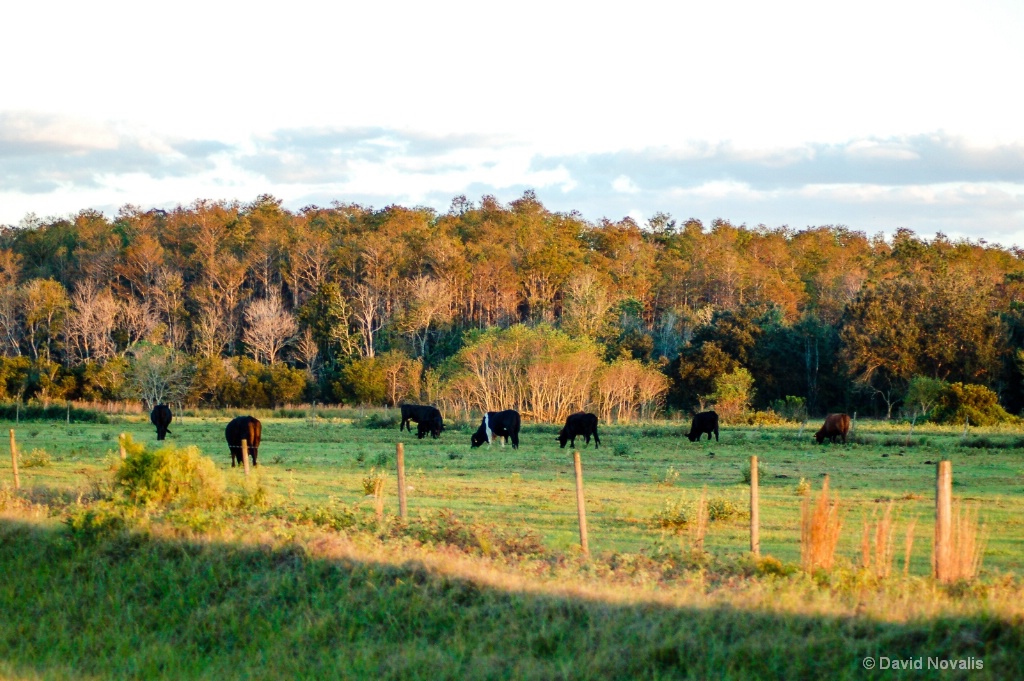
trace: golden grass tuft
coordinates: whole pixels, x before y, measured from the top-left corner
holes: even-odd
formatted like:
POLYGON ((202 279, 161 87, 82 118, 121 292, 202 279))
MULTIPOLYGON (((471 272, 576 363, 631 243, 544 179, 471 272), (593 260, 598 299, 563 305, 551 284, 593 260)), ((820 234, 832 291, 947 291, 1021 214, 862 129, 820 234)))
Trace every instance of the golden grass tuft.
POLYGON ((917 522, 917 518, 915 517, 907 525, 905 537, 904 563, 903 572, 904 577, 909 576, 909 572, 915 531, 917 522))
POLYGON ((694 516, 693 521, 690 526, 690 537, 692 546, 695 551, 703 551, 704 547, 704 541, 709 519, 709 514, 707 500, 707 488, 705 486, 694 510, 694 516))
POLYGON ((890 576, 894 554, 894 523, 892 517, 894 502, 890 501, 879 519, 877 507, 873 513, 870 522, 866 518, 863 525, 863 532, 861 546, 861 567, 874 573, 875 577, 884 578, 890 576))
POLYGON ((948 575, 949 581, 954 582, 964 580, 969 581, 975 579, 980 571, 985 541, 984 526, 979 526, 977 506, 965 511, 959 502, 955 506, 952 519, 950 561, 948 575))
POLYGON ((806 571, 811 572, 817 569, 830 569, 834 566, 835 553, 840 537, 842 525, 839 499, 837 494, 833 502, 829 498, 829 480, 826 475, 820 495, 812 505, 810 496, 805 497, 801 505, 801 564, 806 571))

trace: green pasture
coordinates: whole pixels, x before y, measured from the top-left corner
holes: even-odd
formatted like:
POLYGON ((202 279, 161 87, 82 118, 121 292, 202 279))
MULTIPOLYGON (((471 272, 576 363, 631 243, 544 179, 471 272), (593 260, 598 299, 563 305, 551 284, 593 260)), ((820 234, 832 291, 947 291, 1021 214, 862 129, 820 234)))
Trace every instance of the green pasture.
MULTIPOLYGON (((858 422, 852 445, 816 445, 811 434, 816 426, 724 427, 719 441, 691 443, 683 436, 688 424, 668 422, 622 426, 601 426, 602 447, 576 442, 583 460, 591 552, 637 552, 677 539, 654 520, 670 503, 694 501, 706 486, 708 499, 729 501, 739 512, 709 525, 705 547, 714 555, 738 555, 748 551, 748 488, 742 474, 752 454, 761 459, 761 552, 791 563, 799 561, 800 480, 807 480, 816 494, 825 474, 841 501, 845 521, 839 553, 851 562, 858 555, 864 519, 880 511, 886 501, 895 500, 898 567, 902 568, 903 528, 917 518, 911 572, 925 576, 930 568, 935 468, 931 463, 947 457, 953 461, 955 498, 977 511, 986 529, 984 574, 1024 573, 1024 433, 1011 429, 971 430, 965 439, 961 428, 917 427, 909 438, 906 424, 858 422)), ((572 551, 578 540, 571 450, 558 448, 555 425, 525 424, 519 450, 494 445, 470 449, 471 425, 450 423, 440 440, 417 440, 414 433, 366 426, 367 420, 354 411, 349 418, 264 418, 258 475, 278 506, 299 509, 337 502, 370 507, 361 483, 373 468, 386 471, 387 512, 397 513, 395 444, 404 442, 410 513, 415 516, 449 508, 468 521, 536 532, 550 550, 572 551)), ((116 417, 112 423, 6 422, 6 428, 15 428, 21 457, 21 486, 40 499, 57 494, 70 497, 108 482, 117 454, 119 432, 156 447, 155 430, 143 417, 116 417)), ((228 414, 176 417, 168 445, 196 445, 237 483, 243 475, 241 468, 232 470, 223 432, 228 414)), ((11 483, 10 458, 0 456, 0 481, 11 483)))

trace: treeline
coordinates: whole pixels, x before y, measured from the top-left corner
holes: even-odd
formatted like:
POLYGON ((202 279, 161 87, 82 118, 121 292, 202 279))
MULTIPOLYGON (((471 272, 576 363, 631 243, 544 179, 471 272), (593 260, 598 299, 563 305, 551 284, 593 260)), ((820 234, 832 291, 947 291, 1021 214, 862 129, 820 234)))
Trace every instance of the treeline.
POLYGON ((297 401, 389 403, 426 399, 459 411, 518 405, 538 418, 556 420, 585 405, 612 419, 644 418, 665 409, 689 411, 714 405, 734 419, 753 409, 804 410, 814 415, 839 409, 883 416, 928 411, 951 394, 989 396, 1014 414, 1024 409, 1024 263, 1019 249, 936 236, 928 241, 902 228, 890 239, 832 226, 798 230, 676 220, 661 213, 642 226, 632 220, 589 222, 576 213, 551 213, 528 191, 507 206, 486 195, 477 204, 457 196, 448 212, 392 206, 381 209, 339 203, 292 212, 268 195, 246 204, 200 200, 168 212, 124 206, 113 220, 89 209, 67 219, 28 219, 0 231, 0 400, 106 400, 127 398, 220 406, 272 406, 297 401))

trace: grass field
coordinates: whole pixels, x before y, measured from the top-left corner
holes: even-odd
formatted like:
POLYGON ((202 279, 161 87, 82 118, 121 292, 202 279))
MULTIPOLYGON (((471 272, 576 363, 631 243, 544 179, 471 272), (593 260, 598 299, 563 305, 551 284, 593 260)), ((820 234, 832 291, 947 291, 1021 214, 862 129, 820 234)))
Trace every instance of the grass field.
MULTIPOLYGON (((469 449, 470 426, 451 424, 440 440, 418 440, 396 428, 376 428, 388 418, 354 412, 330 419, 264 418, 257 479, 270 502, 237 512, 148 510, 133 532, 83 540, 61 521, 99 502, 117 464, 118 432, 155 447, 154 428, 140 417, 104 424, 14 423, 21 457, 21 494, 11 492, 10 457, 0 458, 6 505, 0 533, 1 612, 0 672, 6 678, 752 678, 886 678, 894 672, 862 667, 865 656, 982 658, 985 668, 953 673, 968 679, 1024 676, 1024 432, 917 428, 908 442, 905 426, 860 422, 853 445, 819 446, 797 427, 723 429, 721 442, 689 443, 677 422, 601 428, 602 447, 582 447, 592 560, 579 555, 571 452, 556 443, 557 426, 526 425, 519 450, 495 446, 469 449), (978 509, 986 539, 982 577, 975 585, 938 586, 929 579, 936 460, 952 459, 955 497, 978 509), (800 572, 800 480, 818 490, 825 474, 840 498, 844 524, 838 568, 826 575, 800 572), (903 573, 903 527, 916 518, 910 574, 879 581, 857 568, 863 524, 892 500, 896 509, 897 573, 903 573), (704 488, 722 516, 711 521, 700 557, 660 521, 695 500, 704 488), (779 560, 761 563, 748 556, 748 493, 742 471, 752 454, 761 459, 761 553, 779 560), (396 524, 395 447, 404 441, 411 521, 396 524), (374 470, 385 470, 388 519, 377 524, 362 482, 374 470)), ((231 489, 243 488, 241 468, 232 470, 223 434, 225 415, 176 419, 168 444, 197 446, 219 466, 231 489)))

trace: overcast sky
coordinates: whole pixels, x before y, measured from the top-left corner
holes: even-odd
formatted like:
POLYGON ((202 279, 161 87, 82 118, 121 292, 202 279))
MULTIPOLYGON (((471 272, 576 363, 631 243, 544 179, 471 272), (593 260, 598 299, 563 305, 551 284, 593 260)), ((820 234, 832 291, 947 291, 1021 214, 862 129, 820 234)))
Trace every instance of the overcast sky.
POLYGON ((0 224, 17 224, 30 212, 46 218, 94 207, 112 215, 124 204, 169 208, 203 198, 248 201, 270 192, 292 209, 339 200, 381 207, 393 203, 448 209, 453 196, 515 198, 530 188, 552 210, 579 210, 587 219, 646 219, 661 210, 677 217, 794 227, 841 224, 872 234, 905 226, 928 238, 937 232, 1024 247, 1024 1, 810 1, 570 3, 388 2, 337 3, 307 2, 41 2, 5 7, 0 58, 0 224))

